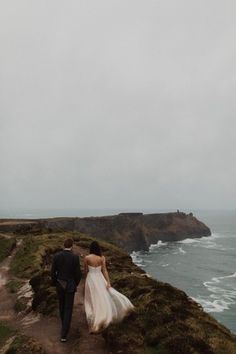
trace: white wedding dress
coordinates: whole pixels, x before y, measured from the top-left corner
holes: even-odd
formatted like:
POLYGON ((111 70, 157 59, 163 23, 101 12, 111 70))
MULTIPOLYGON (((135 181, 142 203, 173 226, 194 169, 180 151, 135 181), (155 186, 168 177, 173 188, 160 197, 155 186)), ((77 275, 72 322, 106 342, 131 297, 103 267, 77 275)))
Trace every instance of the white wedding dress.
POLYGON ((88 272, 85 283, 85 297, 84 301, 86 316, 89 328, 91 332, 98 332, 106 328, 109 324, 120 321, 130 312, 134 309, 134 307, 128 298, 122 294, 111 287, 107 289, 107 282, 101 270, 101 266, 95 267, 88 265, 88 272))

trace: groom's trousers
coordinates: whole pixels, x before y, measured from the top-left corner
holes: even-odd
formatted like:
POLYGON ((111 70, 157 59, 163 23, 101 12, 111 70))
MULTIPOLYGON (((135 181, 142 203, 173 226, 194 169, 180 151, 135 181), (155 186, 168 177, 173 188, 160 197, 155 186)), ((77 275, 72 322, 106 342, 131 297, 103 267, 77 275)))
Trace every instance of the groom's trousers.
POLYGON ((61 338, 66 338, 69 331, 71 322, 73 307, 74 301, 74 297, 75 293, 73 292, 67 292, 63 289, 61 287, 57 287, 57 292, 59 303, 59 309, 61 321, 62 323, 61 338))

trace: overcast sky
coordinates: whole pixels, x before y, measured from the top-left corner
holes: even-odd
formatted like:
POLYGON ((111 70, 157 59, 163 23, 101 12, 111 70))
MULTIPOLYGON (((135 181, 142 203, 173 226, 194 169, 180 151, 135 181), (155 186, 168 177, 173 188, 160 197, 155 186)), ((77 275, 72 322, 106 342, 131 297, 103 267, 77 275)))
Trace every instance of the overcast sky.
POLYGON ((236 209, 236 164, 235 160, 236 112, 236 0, 201 0, 109 1, 12 0, 1 0, 0 8, 0 208, 25 208, 136 209, 214 208, 219 209, 236 209))

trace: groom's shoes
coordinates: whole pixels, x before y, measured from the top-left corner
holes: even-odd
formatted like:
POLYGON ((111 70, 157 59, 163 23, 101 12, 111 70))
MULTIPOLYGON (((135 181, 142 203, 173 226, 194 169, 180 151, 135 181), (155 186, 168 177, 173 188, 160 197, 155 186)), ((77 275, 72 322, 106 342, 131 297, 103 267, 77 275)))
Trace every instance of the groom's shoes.
POLYGON ((63 343, 67 342, 67 339, 66 338, 62 338, 59 340, 63 343))

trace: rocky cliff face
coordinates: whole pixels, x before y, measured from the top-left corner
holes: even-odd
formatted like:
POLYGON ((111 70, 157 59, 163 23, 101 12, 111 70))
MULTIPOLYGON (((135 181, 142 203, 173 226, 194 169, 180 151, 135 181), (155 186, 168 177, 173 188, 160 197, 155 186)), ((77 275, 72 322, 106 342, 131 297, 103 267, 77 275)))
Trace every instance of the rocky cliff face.
POLYGON ((159 241, 157 240, 168 241, 172 241, 181 240, 185 238, 192 238, 212 235, 210 229, 204 224, 195 218, 192 213, 188 214, 180 212, 174 213, 145 214, 139 213, 122 213, 118 215, 98 217, 88 217, 82 218, 78 217, 72 218, 57 218, 33 220, 0 220, 0 232, 8 232, 23 233, 66 231, 77 231, 88 234, 96 238, 114 243, 128 252, 140 250, 147 250, 150 245, 159 241))

